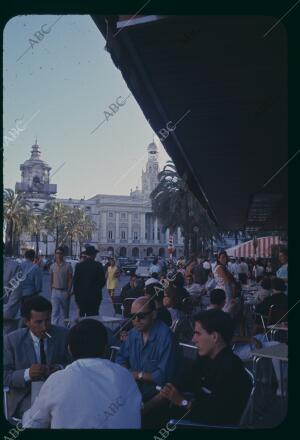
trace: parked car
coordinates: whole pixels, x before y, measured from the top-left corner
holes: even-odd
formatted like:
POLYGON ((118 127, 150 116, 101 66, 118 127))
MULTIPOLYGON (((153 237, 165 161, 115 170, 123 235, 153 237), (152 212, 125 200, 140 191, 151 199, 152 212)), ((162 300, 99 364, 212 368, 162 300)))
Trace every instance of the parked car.
POLYGON ((127 275, 131 275, 129 274, 135 273, 135 272, 137 268, 137 260, 133 259, 128 259, 128 261, 123 264, 121 268, 122 268, 122 271, 127 275))

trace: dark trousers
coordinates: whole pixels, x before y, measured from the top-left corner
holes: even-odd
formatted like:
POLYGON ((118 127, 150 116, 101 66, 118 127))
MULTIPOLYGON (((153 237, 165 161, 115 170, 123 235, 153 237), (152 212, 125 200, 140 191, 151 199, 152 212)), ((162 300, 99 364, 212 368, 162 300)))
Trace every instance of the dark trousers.
POLYGON ((99 312, 99 309, 102 299, 97 299, 97 300, 86 302, 88 301, 79 301, 77 302, 79 309, 79 313, 80 317, 89 316, 97 316, 99 312))

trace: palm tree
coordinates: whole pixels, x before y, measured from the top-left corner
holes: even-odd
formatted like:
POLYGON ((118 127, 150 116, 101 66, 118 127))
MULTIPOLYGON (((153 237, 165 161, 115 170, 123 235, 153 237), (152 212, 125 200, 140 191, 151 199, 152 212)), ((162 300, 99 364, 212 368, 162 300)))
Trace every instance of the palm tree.
POLYGON ((34 235, 36 243, 36 255, 40 254, 39 253, 39 249, 40 235, 43 228, 44 230, 44 222, 45 224, 44 218, 42 214, 36 214, 32 213, 29 217, 28 226, 27 225, 28 232, 32 235, 34 235))
POLYGON ((51 236, 52 235, 55 241, 55 247, 62 245, 65 239, 65 226, 68 217, 68 213, 70 209, 60 202, 55 201, 51 201, 46 205, 45 210, 43 215, 45 228, 51 236))
POLYGON ((200 242, 202 249, 202 254, 211 242, 216 239, 219 235, 218 229, 209 217, 206 211, 202 206, 197 198, 192 194, 187 185, 185 179, 180 178, 173 162, 168 161, 158 176, 159 182, 157 186, 151 193, 152 207, 153 212, 162 222, 164 231, 169 227, 171 232, 177 227, 181 227, 182 232, 184 239, 184 253, 187 257, 190 252, 190 244, 194 243, 193 251, 197 252, 200 242))
POLYGON ((5 250, 6 254, 10 255, 18 251, 16 248, 17 243, 17 239, 26 226, 28 219, 29 210, 30 206, 29 202, 25 200, 21 194, 15 194, 12 189, 6 188, 4 191, 4 216, 5 238, 5 250))
POLYGON ((81 217, 78 223, 78 226, 76 230, 76 237, 80 247, 80 253, 84 242, 85 241, 90 241, 92 237, 92 233, 96 230, 97 227, 96 224, 87 213, 83 210, 81 210, 81 217))

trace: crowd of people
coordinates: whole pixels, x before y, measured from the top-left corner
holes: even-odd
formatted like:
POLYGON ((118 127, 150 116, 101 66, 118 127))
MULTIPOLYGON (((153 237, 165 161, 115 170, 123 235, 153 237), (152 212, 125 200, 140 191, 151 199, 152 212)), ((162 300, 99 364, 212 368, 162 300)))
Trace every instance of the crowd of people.
MULTIPOLYGON (((152 262, 148 279, 139 279, 133 271, 127 283, 116 296, 120 270, 113 258, 104 268, 96 259, 97 251, 93 246, 87 246, 74 270, 64 259, 62 247, 55 250, 55 261, 50 268, 51 302, 42 296, 42 279, 39 266, 34 262, 34 250, 26 251, 22 268, 7 263, 5 267, 5 283, 17 278, 13 292, 5 298, 4 311, 5 329, 4 350, 4 383, 9 388, 7 415, 11 421, 22 421, 23 426, 38 428, 160 428, 172 418, 182 418, 188 412, 188 419, 201 423, 220 425, 238 425, 251 393, 252 381, 243 363, 250 358, 252 349, 278 343, 266 339, 263 321, 272 306, 287 308, 288 271, 287 249, 280 249, 278 267, 272 267, 271 261, 236 259, 230 259, 224 250, 219 253, 213 263, 209 258, 193 256, 187 261, 180 257, 177 261, 157 259, 152 262), (121 324, 113 331, 96 319, 102 299, 102 290, 105 284, 117 315, 122 315, 121 324), (70 298, 74 295, 80 319, 70 329, 65 326, 69 311, 70 298), (254 287, 255 304, 248 314, 245 298, 254 287), (182 347, 187 343, 197 354, 195 359, 187 358, 182 347), (33 390, 39 384, 38 397, 34 396, 33 390), (27 276, 15 278, 20 271, 27 276), (18 323, 14 329, 11 322, 18 323)), ((277 378, 279 368, 275 361, 273 367, 277 378)))

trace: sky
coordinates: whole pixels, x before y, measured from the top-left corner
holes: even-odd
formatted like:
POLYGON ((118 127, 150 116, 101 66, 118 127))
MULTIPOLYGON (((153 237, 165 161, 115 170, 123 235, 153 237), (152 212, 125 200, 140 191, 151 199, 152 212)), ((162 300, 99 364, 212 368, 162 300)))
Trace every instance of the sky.
MULTIPOLYGON (((154 134, 133 96, 129 96, 130 92, 120 72, 113 63, 109 54, 105 49, 105 40, 89 15, 24 15, 15 17, 8 22, 4 30, 4 107, 3 111, 4 137, 4 187, 14 189, 15 183, 21 181, 20 164, 30 158, 31 147, 37 138, 42 154, 41 158, 51 166, 51 183, 57 183, 57 198, 89 198, 97 194, 112 194, 129 195, 130 189, 141 185, 141 174, 147 159, 146 147, 153 139, 154 134), (124 103, 113 116, 108 116, 106 112, 111 112, 109 106, 118 102, 124 103), (15 129, 15 137, 11 136, 11 129, 15 129), (104 120, 106 121, 96 130, 94 129, 104 120)), ((155 141, 159 149, 160 169, 169 158, 158 138, 154 136, 155 141)))

